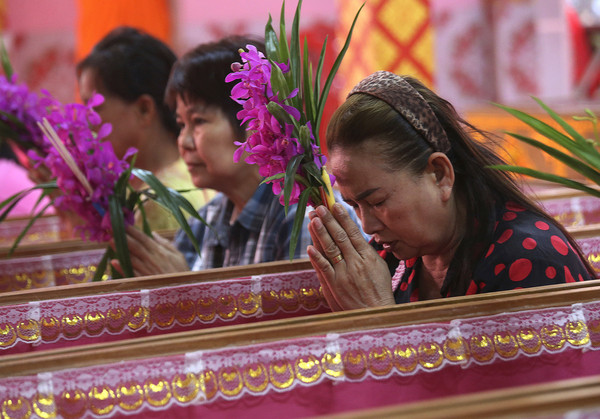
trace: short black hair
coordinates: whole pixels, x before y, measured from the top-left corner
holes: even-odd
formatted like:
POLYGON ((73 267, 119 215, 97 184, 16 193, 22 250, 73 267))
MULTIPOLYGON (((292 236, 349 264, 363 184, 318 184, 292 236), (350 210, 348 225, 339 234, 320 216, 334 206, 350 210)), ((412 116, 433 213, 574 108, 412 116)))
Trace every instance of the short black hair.
POLYGON ((174 65, 167 86, 165 96, 167 104, 174 110, 177 96, 181 97, 184 101, 201 101, 210 106, 215 106, 221 109, 226 115, 239 138, 244 138, 244 128, 241 127, 236 115, 243 107, 231 98, 231 90, 237 80, 229 83, 225 82, 225 78, 231 71, 231 64, 241 61, 239 50, 245 49, 248 44, 254 45, 259 51, 264 52, 264 42, 252 37, 235 35, 227 37, 215 42, 201 44, 183 55, 174 65))
POLYGON ((168 131, 177 134, 178 130, 173 113, 164 102, 164 93, 171 69, 177 58, 171 49, 162 41, 136 28, 121 26, 108 33, 101 41, 96 44, 90 54, 77 65, 77 73, 79 77, 84 69, 94 69, 97 78, 108 92, 129 103, 133 102, 146 93, 150 95, 154 101, 160 114, 162 123, 168 131))

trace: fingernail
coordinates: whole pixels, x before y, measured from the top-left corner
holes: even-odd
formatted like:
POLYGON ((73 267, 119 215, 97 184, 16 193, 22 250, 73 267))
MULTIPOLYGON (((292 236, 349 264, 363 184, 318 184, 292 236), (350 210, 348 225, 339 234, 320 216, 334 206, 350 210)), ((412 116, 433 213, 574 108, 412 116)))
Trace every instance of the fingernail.
POLYGON ((316 218, 312 220, 312 222, 316 228, 322 228, 323 226, 323 224, 320 218, 316 218))
POLYGON ((317 207, 316 211, 319 216, 325 216, 327 213, 327 211, 325 207, 321 205, 317 207))
POLYGON ((344 209, 342 205, 341 204, 336 202, 333 206, 333 210, 336 215, 341 215, 344 213, 344 209))

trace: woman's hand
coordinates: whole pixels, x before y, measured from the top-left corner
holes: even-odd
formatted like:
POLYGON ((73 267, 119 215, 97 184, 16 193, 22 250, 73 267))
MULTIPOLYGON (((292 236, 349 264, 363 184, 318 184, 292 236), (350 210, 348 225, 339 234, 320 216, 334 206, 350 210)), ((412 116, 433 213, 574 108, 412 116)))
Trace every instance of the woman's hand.
POLYGON ((319 206, 316 210, 310 213, 309 231, 313 241, 313 246, 308 246, 308 253, 311 263, 316 271, 322 287, 324 295, 333 311, 390 305, 395 304, 391 284, 391 279, 388 268, 385 262, 365 240, 356 224, 352 220, 341 204, 337 203, 333 205, 333 214, 323 206, 319 206))
MULTIPOLYGON (((132 226, 128 226, 126 230, 127 234, 127 241, 132 265, 135 276, 139 276, 183 272, 189 271, 189 267, 184 257, 172 243, 156 233, 153 233, 153 239, 140 230, 132 226)), ((121 271, 117 259, 110 262, 117 270, 121 271)))

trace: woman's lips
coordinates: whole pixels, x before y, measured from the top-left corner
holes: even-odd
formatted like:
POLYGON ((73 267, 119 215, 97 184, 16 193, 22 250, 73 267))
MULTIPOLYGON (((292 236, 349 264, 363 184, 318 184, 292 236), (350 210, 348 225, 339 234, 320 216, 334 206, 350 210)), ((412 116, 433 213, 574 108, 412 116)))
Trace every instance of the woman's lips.
POLYGON ((396 242, 395 241, 393 242, 382 242, 381 244, 386 251, 390 251, 394 249, 393 248, 396 242))

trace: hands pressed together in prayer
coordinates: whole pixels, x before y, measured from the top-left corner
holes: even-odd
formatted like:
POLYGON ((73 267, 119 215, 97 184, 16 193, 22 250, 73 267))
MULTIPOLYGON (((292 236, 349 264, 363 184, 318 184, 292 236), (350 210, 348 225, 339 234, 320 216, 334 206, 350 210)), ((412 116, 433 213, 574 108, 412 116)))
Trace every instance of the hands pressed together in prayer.
POLYGON ((308 255, 320 281, 324 295, 330 307, 334 311, 390 305, 395 304, 392 290, 390 273, 386 263, 365 240, 358 227, 352 220, 341 204, 335 203, 330 213, 324 206, 320 206, 309 214, 311 220, 309 224, 309 230, 314 244, 308 247, 308 255))
MULTIPOLYGON (((170 241, 153 232, 153 237, 149 237, 143 232, 137 228, 130 226, 126 228, 127 236, 127 240, 130 253, 131 262, 135 276, 139 276, 183 272, 189 271, 189 267, 183 255, 170 241)), ((111 263, 113 267, 122 272, 118 260, 114 259, 111 263)))

